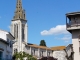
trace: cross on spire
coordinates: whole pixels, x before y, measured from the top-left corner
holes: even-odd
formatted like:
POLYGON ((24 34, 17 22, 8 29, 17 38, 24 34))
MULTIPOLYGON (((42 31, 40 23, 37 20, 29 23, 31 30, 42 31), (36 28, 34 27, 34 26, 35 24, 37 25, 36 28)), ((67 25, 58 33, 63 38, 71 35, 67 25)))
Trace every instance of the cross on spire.
POLYGON ((25 20, 25 12, 22 7, 22 0, 17 0, 16 11, 15 10, 15 15, 13 19, 16 20, 17 19, 21 19, 25 20))

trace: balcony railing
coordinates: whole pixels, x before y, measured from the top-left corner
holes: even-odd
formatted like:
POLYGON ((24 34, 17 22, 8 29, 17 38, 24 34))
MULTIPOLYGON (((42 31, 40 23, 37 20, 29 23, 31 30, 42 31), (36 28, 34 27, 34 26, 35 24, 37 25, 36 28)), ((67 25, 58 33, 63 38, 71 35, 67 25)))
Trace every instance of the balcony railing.
POLYGON ((73 24, 67 23, 66 26, 67 24, 67 28, 72 27, 76 27, 80 26, 80 22, 78 25, 77 23, 73 24))

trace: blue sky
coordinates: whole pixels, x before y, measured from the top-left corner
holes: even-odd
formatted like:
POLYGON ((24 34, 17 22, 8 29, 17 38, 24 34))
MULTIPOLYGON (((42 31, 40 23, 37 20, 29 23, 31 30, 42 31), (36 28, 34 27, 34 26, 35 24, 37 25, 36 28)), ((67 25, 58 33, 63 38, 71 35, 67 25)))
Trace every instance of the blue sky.
MULTIPOLYGON (((65 24, 66 22, 65 14, 68 12, 80 11, 80 0, 22 0, 23 7, 26 11, 26 18, 28 21, 28 42, 30 43, 39 44, 41 39, 44 39, 46 42, 47 46, 51 47, 54 46, 58 46, 65 45, 65 46, 70 43, 72 42, 71 39, 71 34, 69 34, 66 30, 65 24)), ((5 30, 10 31, 9 26, 11 23, 12 18, 13 20, 14 13, 16 6, 16 0, 0 0, 0 29, 1 29, 5 30)))

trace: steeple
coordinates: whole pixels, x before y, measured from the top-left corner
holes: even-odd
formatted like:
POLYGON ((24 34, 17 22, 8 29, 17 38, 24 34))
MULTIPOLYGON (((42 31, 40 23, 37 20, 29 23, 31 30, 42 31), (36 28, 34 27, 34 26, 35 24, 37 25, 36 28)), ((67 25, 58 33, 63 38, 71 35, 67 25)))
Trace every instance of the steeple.
POLYGON ((25 10, 23 10, 22 5, 22 1, 21 0, 17 0, 17 2, 15 14, 13 19, 15 20, 20 19, 25 20, 25 10))

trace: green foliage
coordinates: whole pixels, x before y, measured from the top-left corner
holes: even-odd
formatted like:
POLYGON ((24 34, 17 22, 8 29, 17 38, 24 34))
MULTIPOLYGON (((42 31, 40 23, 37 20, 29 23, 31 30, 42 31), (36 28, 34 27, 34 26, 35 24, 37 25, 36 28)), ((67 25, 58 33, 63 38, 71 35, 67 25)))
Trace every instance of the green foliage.
POLYGON ((45 40, 41 40, 40 42, 40 46, 46 46, 46 44, 45 40))
POLYGON ((23 58, 27 57, 28 60, 37 60, 37 59, 33 57, 33 56, 28 54, 24 52, 20 52, 18 53, 18 52, 13 55, 15 58, 15 60, 18 60, 18 58, 21 60, 23 60, 23 58))

